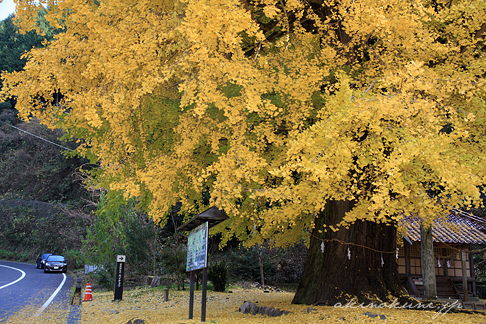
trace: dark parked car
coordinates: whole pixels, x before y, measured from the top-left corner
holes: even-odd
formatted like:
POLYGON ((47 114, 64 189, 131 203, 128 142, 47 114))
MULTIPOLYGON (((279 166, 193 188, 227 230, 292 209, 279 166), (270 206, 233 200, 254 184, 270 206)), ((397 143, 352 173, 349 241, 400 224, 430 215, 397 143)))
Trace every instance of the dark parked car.
POLYGON ((43 253, 45 254, 41 254, 37 259, 36 264, 36 268, 38 268, 43 269, 44 267, 45 260, 46 260, 48 256, 53 255, 50 253, 43 253))
POLYGON ((45 274, 47 272, 64 272, 64 274, 67 270, 67 263, 64 257, 65 256, 57 255, 50 255, 45 261, 44 270, 45 274))

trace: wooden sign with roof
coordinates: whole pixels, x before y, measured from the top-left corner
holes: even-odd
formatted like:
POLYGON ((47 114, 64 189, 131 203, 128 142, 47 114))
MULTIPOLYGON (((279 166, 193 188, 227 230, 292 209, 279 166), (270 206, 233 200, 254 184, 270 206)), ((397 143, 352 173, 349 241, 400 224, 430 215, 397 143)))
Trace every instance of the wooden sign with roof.
POLYGON ((229 218, 224 212, 220 211, 217 207, 213 206, 193 218, 184 224, 177 228, 177 231, 183 231, 190 232, 188 238, 188 251, 187 270, 190 274, 190 289, 189 312, 189 319, 193 319, 194 294, 195 274, 196 270, 202 269, 203 271, 201 306, 201 322, 206 322, 206 306, 207 284, 207 237, 209 228, 213 227, 229 218))

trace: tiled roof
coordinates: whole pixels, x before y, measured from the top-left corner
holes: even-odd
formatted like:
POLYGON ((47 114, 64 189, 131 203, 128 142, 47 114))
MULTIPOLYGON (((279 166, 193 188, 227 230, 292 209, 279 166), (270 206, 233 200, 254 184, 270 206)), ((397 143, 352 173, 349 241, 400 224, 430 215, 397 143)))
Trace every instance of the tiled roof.
MULTIPOLYGON (((435 220, 432 229, 433 238, 434 242, 456 243, 477 244, 486 244, 486 220, 476 216, 466 213, 455 208, 453 208, 450 214, 435 220)), ((403 222, 405 223, 408 239, 412 241, 420 241, 420 219, 417 217, 408 216, 403 218, 403 222)))

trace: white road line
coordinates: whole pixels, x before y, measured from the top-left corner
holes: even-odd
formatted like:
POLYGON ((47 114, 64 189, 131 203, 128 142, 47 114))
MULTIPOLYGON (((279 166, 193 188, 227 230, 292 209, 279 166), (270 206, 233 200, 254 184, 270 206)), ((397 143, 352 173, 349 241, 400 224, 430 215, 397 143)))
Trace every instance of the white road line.
POLYGON ((51 296, 42 306, 36 313, 34 316, 39 316, 43 311, 52 301, 61 289, 65 282, 67 277, 66 276, 63 272, 63 280, 59 286, 54 292, 51 296))
POLYGON ((0 265, 2 267, 13 269, 21 272, 22 273, 21 277, 14 281, 5 285, 1 286, 0 285, 0 289, 2 289, 14 284, 23 279, 26 275, 27 274, 23 271, 17 268, 12 267, 3 265, 0 265))

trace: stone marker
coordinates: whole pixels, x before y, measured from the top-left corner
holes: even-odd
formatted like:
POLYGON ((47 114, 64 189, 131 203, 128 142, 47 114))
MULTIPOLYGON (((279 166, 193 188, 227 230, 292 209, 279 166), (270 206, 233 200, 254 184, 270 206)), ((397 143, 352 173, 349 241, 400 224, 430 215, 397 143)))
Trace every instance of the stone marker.
POLYGON ((160 286, 160 279, 162 279, 158 276, 155 276, 152 280, 150 285, 152 286, 150 287, 156 287, 160 286))
POLYGON ((486 310, 486 304, 484 303, 476 303, 475 306, 475 310, 486 310))
POLYGON ((379 316, 381 318, 379 319, 386 320, 386 317, 387 316, 383 315, 374 314, 370 312, 366 312, 363 314, 371 318, 375 318, 379 316))
POLYGON ((144 320, 139 319, 135 319, 135 321, 134 319, 132 323, 132 320, 130 320, 126 323, 129 324, 145 324, 144 320))
POLYGON ((463 309, 470 309, 472 310, 476 308, 473 306, 475 306, 473 302, 463 302, 463 309))
POLYGON ((256 305, 255 303, 251 303, 251 302, 246 301, 239 307, 239 311, 243 313, 250 313, 253 315, 259 314, 274 317, 280 316, 285 314, 289 314, 291 312, 285 310, 275 309, 274 307, 260 306, 256 305))

